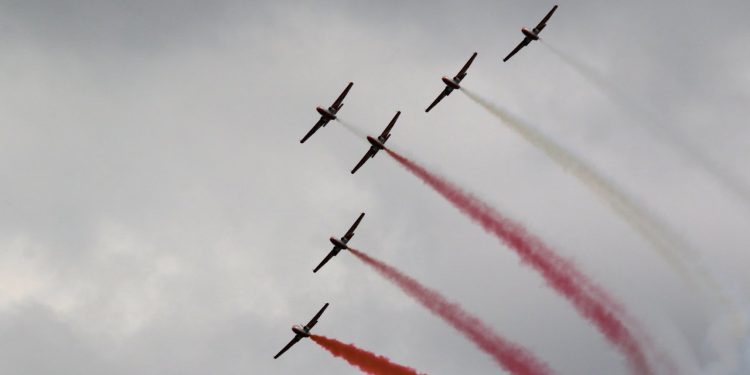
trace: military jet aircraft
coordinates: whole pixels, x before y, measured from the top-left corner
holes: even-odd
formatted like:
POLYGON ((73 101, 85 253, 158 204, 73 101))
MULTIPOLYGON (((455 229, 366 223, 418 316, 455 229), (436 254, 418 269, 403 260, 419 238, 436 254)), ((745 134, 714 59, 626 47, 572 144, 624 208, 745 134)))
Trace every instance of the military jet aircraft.
POLYGON ((538 40, 539 38, 538 34, 543 30, 547 22, 555 11, 559 5, 555 5, 547 14, 536 27, 534 27, 531 31, 524 27, 521 30, 525 37, 521 43, 512 51, 511 51, 509 55, 503 59, 504 62, 508 60, 520 50, 524 47, 528 45, 531 41, 538 40))
POLYGON ((326 303, 311 320, 307 324, 303 326, 297 325, 292 326, 292 330, 295 334, 295 337, 279 352, 274 356, 275 360, 295 344, 302 339, 310 336, 310 331, 316 324, 318 320, 330 303, 326 303))
POLYGON ((390 132, 392 128, 396 122, 401 113, 402 112, 398 111, 391 121, 377 139, 370 136, 366 136, 369 143, 370 141, 371 147, 364 156, 358 163, 351 172, 353 174, 368 160, 376 155, 379 150, 385 148, 384 144, 391 136, 390 132))
POLYGON ((333 257, 337 255, 340 251, 344 249, 348 249, 348 241, 352 238, 355 233, 355 230, 363 218, 366 213, 361 213, 360 215, 346 233, 346 234, 339 239, 335 237, 330 237, 330 241, 334 246, 333 248, 313 271, 315 273, 333 257))
POLYGON ((300 141, 302 144, 320 128, 326 126, 329 121, 336 119, 336 115, 339 110, 343 107, 343 100, 346 96, 353 85, 353 82, 350 82, 344 90, 331 106, 327 109, 320 107, 320 106, 316 108, 317 112, 322 116, 317 123, 313 127, 300 141))
POLYGON ((470 58, 457 74, 452 79, 447 77, 442 77, 442 81, 447 85, 444 89, 439 95, 429 106, 424 112, 428 112, 436 105, 446 96, 450 95, 451 92, 455 89, 459 89, 461 85, 459 85, 462 80, 466 75, 469 67, 477 55, 475 51, 470 58))

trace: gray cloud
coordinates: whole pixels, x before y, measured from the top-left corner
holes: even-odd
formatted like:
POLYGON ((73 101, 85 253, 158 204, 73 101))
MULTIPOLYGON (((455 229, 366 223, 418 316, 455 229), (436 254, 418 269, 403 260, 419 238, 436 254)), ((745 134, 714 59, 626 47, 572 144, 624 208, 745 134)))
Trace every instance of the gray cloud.
MULTIPOLYGON (((429 373, 495 373, 495 365, 472 345, 345 253, 313 277, 311 269, 328 251, 327 236, 342 233, 360 210, 369 212, 352 244, 406 271, 460 303, 512 339, 531 348, 562 373, 626 373, 621 357, 516 257, 381 154, 352 177, 348 171, 368 147, 332 123, 303 146, 297 142, 315 120, 314 106, 328 104, 350 79, 356 83, 340 115, 370 132, 379 132, 397 109, 405 111, 389 143, 478 193, 543 237, 626 303, 659 345, 689 370, 696 360, 711 361, 703 342, 720 313, 693 295, 629 228, 588 195, 586 189, 464 97, 454 94, 427 116, 422 110, 442 87, 438 77, 454 73, 474 50, 480 55, 464 83, 502 103, 598 167, 690 239, 743 296, 748 295, 746 212, 709 176, 632 124, 634 119, 540 45, 533 45, 503 65, 500 60, 520 39, 519 27, 534 23, 550 4, 505 2, 320 2, 308 5, 262 2, 6 2, 0 9, 0 100, 0 322, 3 373, 50 374, 119 373, 187 374, 296 373, 311 369, 332 374, 351 373, 353 369, 306 341, 275 362, 271 357, 291 336, 290 325, 306 320, 326 300, 333 304, 316 330, 374 351, 429 373)), ((705 152, 747 181, 747 107, 750 87, 746 2, 634 2, 564 2, 544 33, 546 40, 589 63, 659 115, 651 119, 689 135, 705 152)))

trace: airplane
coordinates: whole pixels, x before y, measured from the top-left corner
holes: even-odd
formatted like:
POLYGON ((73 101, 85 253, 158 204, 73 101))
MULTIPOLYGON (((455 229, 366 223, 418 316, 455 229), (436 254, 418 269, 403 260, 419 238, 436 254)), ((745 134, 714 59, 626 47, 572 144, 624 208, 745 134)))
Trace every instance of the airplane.
POLYGON ((504 62, 508 60, 520 50, 524 47, 528 45, 531 41, 538 40, 539 38, 538 34, 543 30, 547 22, 555 11, 559 5, 555 5, 540 22, 537 26, 532 29, 531 31, 524 27, 521 30, 525 37, 523 41, 512 51, 511 51, 509 55, 503 59, 504 62))
POLYGON ((330 241, 334 246, 333 248, 313 271, 315 273, 333 257, 337 255, 343 249, 348 249, 347 243, 353 236, 355 230, 363 218, 366 213, 361 213, 360 215, 353 224, 343 237, 339 239, 335 237, 330 237, 330 241))
POLYGON ((442 81, 446 84, 445 88, 439 95, 429 106, 424 112, 428 112, 436 105, 445 97, 449 95, 455 89, 460 89, 460 83, 467 73, 467 71, 477 54, 475 51, 473 54, 456 76, 451 79, 447 77, 442 77, 442 81))
POLYGON ((402 112, 398 111, 391 121, 377 139, 370 136, 366 136, 369 143, 370 141, 371 147, 364 156, 358 163, 351 172, 353 174, 369 159, 374 157, 381 149, 385 148, 384 144, 391 136, 390 132, 392 128, 396 122, 401 113, 402 112))
POLYGON ((322 116, 319 120, 313 127, 300 141, 302 144, 320 128, 326 126, 329 121, 336 119, 336 115, 339 110, 343 107, 343 100, 346 96, 353 85, 353 82, 349 82, 347 86, 331 106, 327 109, 317 106, 316 111, 322 116))
POLYGON ((284 353, 295 344, 303 338, 306 338, 310 336, 310 331, 316 324, 318 320, 330 303, 326 303, 311 320, 307 324, 303 326, 297 325, 292 326, 292 330, 295 334, 295 337, 278 353, 274 357, 275 360, 284 353))

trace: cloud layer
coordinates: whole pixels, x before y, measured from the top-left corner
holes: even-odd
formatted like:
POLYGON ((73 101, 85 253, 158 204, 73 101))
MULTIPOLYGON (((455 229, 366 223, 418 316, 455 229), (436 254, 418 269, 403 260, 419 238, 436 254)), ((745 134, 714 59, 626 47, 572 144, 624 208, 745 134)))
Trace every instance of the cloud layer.
MULTIPOLYGON (((747 211, 717 182, 633 123, 644 116, 626 112, 540 45, 531 45, 505 64, 499 61, 522 37, 518 28, 535 23, 552 4, 485 1, 471 2, 322 2, 306 5, 285 2, 195 1, 9 1, 0 8, 0 223, 0 359, 0 374, 195 374, 298 373, 313 367, 335 375, 352 371, 310 343, 301 343, 276 362, 271 356, 291 338, 290 325, 307 320, 324 301, 332 304, 315 331, 347 340, 428 373, 495 373, 494 363, 444 324, 343 253, 313 277, 311 270, 328 249, 327 236, 342 234, 359 211, 369 213, 352 241, 460 303, 514 341, 528 347, 560 373, 627 373, 627 366, 606 342, 511 254, 381 154, 352 176, 348 172, 368 147, 332 122, 302 146, 297 141, 317 120, 314 106, 329 104, 349 80, 356 82, 340 115, 374 133, 380 131, 397 109, 404 112, 389 142, 490 200, 564 253, 631 308, 688 372, 714 360, 705 340, 721 313, 690 292, 628 227, 588 194, 586 189, 461 95, 452 95, 427 115, 422 111, 442 88, 441 76, 454 74, 473 51, 480 53, 464 83, 493 98, 608 174, 693 243, 744 297, 748 295, 747 211)), ((750 95, 750 28, 744 18, 750 11, 748 2, 598 2, 564 1, 544 32, 546 40, 588 62, 648 108, 648 120, 684 134, 713 159, 747 181, 750 132, 746 125, 750 95)))

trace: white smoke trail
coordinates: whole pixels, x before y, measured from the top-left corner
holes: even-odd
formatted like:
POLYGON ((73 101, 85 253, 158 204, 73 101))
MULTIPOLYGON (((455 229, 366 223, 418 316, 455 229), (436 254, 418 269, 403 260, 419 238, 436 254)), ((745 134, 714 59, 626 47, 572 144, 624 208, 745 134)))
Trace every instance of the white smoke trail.
MULTIPOLYGON (((682 154, 688 156, 691 161, 713 177, 725 188, 735 194, 743 203, 748 212, 750 212, 750 187, 740 178, 724 167, 720 165, 694 145, 687 137, 671 128, 652 121, 641 121, 644 119, 637 119, 636 124, 649 131, 657 140, 667 144, 682 154)), ((591 83, 623 109, 625 113, 631 114, 636 113, 649 115, 650 119, 654 117, 653 112, 637 103, 633 98, 625 93, 622 89, 595 70, 575 57, 542 40, 540 40, 549 50, 591 83)))
MULTIPOLYGON (((493 104, 462 85, 461 91, 474 101, 501 120, 534 146, 542 151, 567 171, 583 182, 588 187, 634 230, 650 243, 651 247, 691 286, 705 292, 710 293, 711 297, 716 298, 723 304, 729 306, 734 305, 728 295, 724 293, 717 282, 700 262, 694 261, 698 257, 677 234, 671 231, 652 214, 619 189, 614 184, 583 161, 513 115, 508 111, 493 104)), ((739 311, 735 306, 732 311, 739 311)))
POLYGON ((547 48, 553 53, 576 71, 580 75, 598 88, 603 93, 609 97, 615 103, 622 106, 626 109, 631 109, 635 108, 641 111, 645 111, 618 87, 594 69, 576 58, 570 55, 541 39, 539 40, 541 44, 547 48))
POLYGON ((341 117, 337 117, 336 120, 339 123, 347 130, 350 131, 348 132, 361 140, 367 141, 366 140, 367 134, 361 129, 351 124, 347 121, 343 120, 341 117))
POLYGON ((723 314, 716 317, 709 327, 704 343, 704 356, 703 373, 707 375, 741 375, 750 374, 750 335, 748 335, 748 315, 741 315, 738 320, 735 316, 723 314))
MULTIPOLYGON (((686 156, 696 165, 711 176, 727 190, 733 193, 744 206, 746 212, 750 212, 750 186, 735 174, 715 161, 697 147, 687 137, 671 128, 652 120, 655 116, 654 112, 643 107, 616 85, 598 72, 575 57, 542 40, 542 44, 596 87, 628 114, 647 115, 648 118, 636 118, 636 124, 647 130, 658 140, 686 156)), ((734 349, 723 345, 717 350, 719 357, 719 367, 729 368, 734 367, 738 369, 737 375, 750 373, 750 322, 746 313, 747 309, 736 293, 730 292, 726 285, 731 285, 715 277, 706 277, 714 294, 720 301, 731 322, 732 332, 726 334, 728 340, 734 342, 734 349)), ((696 254, 688 254, 696 265, 704 264, 696 254)), ((712 275, 704 268, 698 267, 706 275, 712 275)), ((722 374, 728 372, 719 370, 722 374)))

